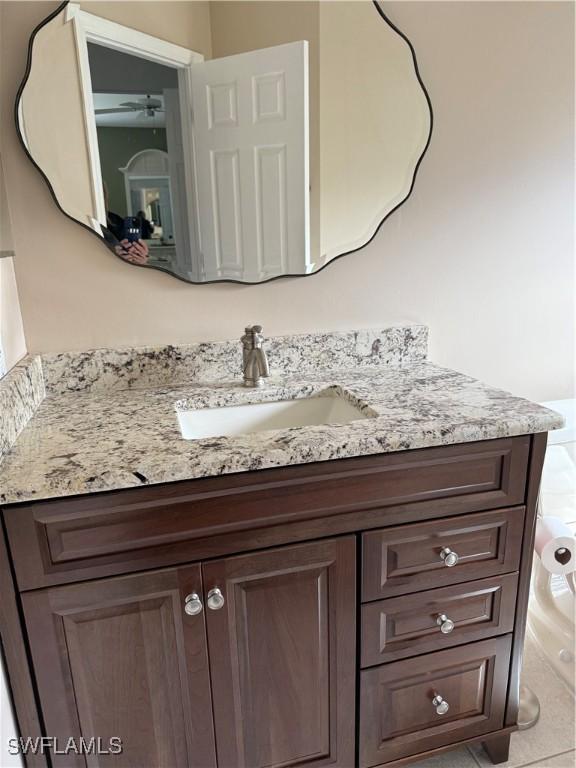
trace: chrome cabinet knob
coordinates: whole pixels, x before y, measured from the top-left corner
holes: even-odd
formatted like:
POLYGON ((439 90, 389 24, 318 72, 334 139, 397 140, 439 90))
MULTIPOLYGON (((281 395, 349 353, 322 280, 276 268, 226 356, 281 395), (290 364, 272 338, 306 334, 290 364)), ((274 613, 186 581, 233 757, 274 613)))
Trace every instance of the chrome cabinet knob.
POLYGON ((452 567, 456 565, 459 559, 459 557, 457 553, 453 551, 448 547, 444 547, 440 552, 440 556, 444 563, 448 567, 452 567))
POLYGON ((185 613, 188 615, 193 616, 197 615, 202 612, 203 608, 202 602, 199 596, 195 591, 185 597, 184 606, 185 613))
POLYGON ((449 705, 447 701, 446 701, 437 693, 432 700, 432 703, 435 708, 436 713, 439 715, 443 715, 447 713, 449 709, 449 705))
POLYGON ((444 614, 440 614, 437 618, 436 623, 440 627, 440 631, 444 634, 448 634, 452 632, 455 626, 454 622, 444 614))
POLYGON ((221 609, 224 605, 225 601, 223 594, 219 588, 212 588, 208 593, 207 598, 207 602, 209 609, 213 610, 217 610, 221 609))

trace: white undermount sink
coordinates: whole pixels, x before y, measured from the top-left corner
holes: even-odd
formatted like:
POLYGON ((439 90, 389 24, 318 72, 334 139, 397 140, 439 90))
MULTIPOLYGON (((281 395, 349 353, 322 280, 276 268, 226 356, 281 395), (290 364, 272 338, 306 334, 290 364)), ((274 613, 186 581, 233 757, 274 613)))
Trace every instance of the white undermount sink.
POLYGON ((282 401, 178 411, 177 414, 182 436, 190 440, 221 436, 237 436, 264 431, 325 424, 345 424, 353 421, 372 418, 347 400, 339 396, 320 395, 311 397, 282 401))

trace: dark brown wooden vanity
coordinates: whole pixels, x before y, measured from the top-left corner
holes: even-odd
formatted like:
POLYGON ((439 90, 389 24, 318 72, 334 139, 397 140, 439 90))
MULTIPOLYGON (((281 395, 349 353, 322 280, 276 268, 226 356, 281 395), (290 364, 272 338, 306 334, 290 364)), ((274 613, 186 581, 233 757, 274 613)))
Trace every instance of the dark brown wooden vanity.
MULTIPOLYGON (((0 625, 20 729, 24 736, 41 732, 64 742, 71 736, 121 737, 124 751, 116 756, 51 755, 52 766, 130 766, 134 768, 248 768, 328 765, 343 768, 405 764, 466 743, 482 741, 495 763, 506 759, 510 734, 515 729, 538 488, 546 441, 545 434, 534 435, 311 464, 5 507, 0 625)), ((29 765, 49 765, 39 755, 29 765)))

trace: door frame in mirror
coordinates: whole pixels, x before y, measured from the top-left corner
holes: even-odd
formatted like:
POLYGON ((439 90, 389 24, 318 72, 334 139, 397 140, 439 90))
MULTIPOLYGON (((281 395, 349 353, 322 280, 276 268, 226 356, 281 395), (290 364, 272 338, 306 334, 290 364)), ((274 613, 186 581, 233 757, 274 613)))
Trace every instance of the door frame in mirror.
MULTIPOLYGON (((88 51, 88 42, 123 53, 177 69, 181 115, 190 115, 190 120, 182 119, 183 147, 193 146, 191 124, 191 65, 205 60, 202 54, 82 10, 78 3, 67 3, 65 11, 65 23, 72 22, 75 40, 89 158, 93 200, 99 224, 106 226, 107 216, 104 197, 96 122, 93 101, 93 93, 88 51)), ((185 176, 188 200, 196 201, 194 160, 190 152, 184 152, 185 176)), ((182 247, 198 252, 198 228, 193 216, 188 216, 188 232, 184 233, 182 247)))

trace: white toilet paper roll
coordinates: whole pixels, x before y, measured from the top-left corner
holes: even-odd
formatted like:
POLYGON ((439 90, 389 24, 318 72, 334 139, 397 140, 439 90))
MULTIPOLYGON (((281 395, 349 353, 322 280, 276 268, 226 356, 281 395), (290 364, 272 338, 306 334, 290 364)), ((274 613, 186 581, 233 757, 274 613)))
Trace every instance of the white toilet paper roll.
POLYGON ((568 574, 576 571, 576 539, 569 528, 561 519, 556 517, 547 516, 538 519, 536 531, 535 549, 545 568, 552 574, 568 574))

